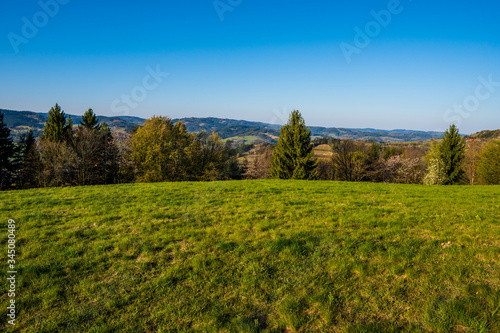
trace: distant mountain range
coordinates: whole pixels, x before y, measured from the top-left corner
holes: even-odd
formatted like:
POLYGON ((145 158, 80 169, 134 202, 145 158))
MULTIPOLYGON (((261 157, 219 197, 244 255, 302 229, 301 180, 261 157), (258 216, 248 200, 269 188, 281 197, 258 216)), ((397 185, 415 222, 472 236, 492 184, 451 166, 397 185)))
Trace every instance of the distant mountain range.
MULTIPOLYGON (((188 118, 174 119, 174 121, 180 120, 190 132, 204 131, 209 132, 217 132, 224 139, 230 139, 237 143, 275 142, 279 135, 280 125, 257 122, 209 117, 210 118, 188 118)), ((407 130, 380 130, 368 128, 363 129, 333 128, 310 126, 309 128, 313 137, 329 137, 347 139, 346 138, 392 142, 425 141, 431 139, 442 138, 443 132, 431 132, 407 130)), ((15 138, 31 128, 36 136, 41 136, 43 129, 49 113, 40 113, 29 111, 0 110, 4 115, 4 121, 11 130, 15 138)), ((137 117, 125 116, 110 117, 106 116, 98 116, 99 120, 108 124, 113 130, 129 132, 137 125, 143 124, 145 119, 137 117)), ((78 125, 81 120, 81 116, 71 115, 74 124, 78 125)))

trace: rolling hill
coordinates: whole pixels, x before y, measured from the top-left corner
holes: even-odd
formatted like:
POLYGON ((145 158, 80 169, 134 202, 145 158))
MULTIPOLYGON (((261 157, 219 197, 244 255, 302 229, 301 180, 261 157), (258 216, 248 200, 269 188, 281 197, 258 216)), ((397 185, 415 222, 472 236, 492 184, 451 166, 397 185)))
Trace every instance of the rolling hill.
MULTIPOLYGON (((32 128, 36 138, 43 133, 43 129, 49 113, 41 113, 29 111, 17 111, 0 109, 0 112, 4 113, 4 121, 12 131, 12 136, 17 137, 32 128)), ((141 118, 125 116, 115 117, 100 116, 98 117, 101 122, 106 122, 113 130, 122 131, 128 131, 133 130, 134 126, 142 124, 145 120, 141 118)), ((70 115, 75 125, 81 121, 81 116, 70 115)))
MULTIPOLYGON (((179 120, 184 123, 189 132, 205 131, 210 132, 217 132, 224 139, 230 139, 236 143, 275 142, 279 135, 280 125, 240 120, 216 118, 215 117, 199 118, 186 118, 174 119, 175 121, 179 120)), ((309 126, 313 137, 329 137, 345 139, 354 139, 373 140, 381 142, 395 142, 422 141, 439 138, 444 134, 440 132, 431 132, 407 130, 381 130, 368 128, 362 129, 334 128, 309 126)), ((40 113, 29 111, 17 111, 0 109, 4 114, 4 120, 12 132, 13 136, 17 137, 31 128, 36 136, 40 136, 49 113, 40 113)), ((129 116, 118 116, 114 117, 104 116, 98 116, 99 120, 108 124, 113 130, 129 132, 137 125, 141 125, 146 119, 129 116)), ((82 116, 71 115, 74 124, 78 124, 82 116)))
POLYGON ((492 139, 496 139, 500 138, 500 129, 492 131, 490 130, 484 130, 477 133, 472 134, 466 137, 469 139, 486 139, 484 140, 492 139))

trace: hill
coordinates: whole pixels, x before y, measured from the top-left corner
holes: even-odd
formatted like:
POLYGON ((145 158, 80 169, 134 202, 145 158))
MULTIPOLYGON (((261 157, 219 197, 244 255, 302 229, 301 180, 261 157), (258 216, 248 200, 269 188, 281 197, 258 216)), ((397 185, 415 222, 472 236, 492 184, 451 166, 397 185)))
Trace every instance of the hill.
MULTIPOLYGON (((16 301, 19 311, 15 328, 8 327, 3 319, 0 330, 6 332, 50 332, 73 331, 96 332, 126 331, 199 332, 500 332, 500 238, 499 205, 500 187, 436 187, 362 183, 283 181, 242 181, 236 182, 136 184, 0 192, 0 214, 16 221, 17 284, 16 301)), ((6 318, 8 297, 6 292, 0 294, 0 316, 6 318)), ((5 250, 7 242, 7 224, 2 222, 0 238, 5 250)))
POLYGON ((500 129, 492 131, 490 130, 484 130, 474 134, 467 136, 468 139, 500 139, 500 129))
MULTIPOLYGON (((4 121, 11 130, 14 137, 26 132, 30 129, 32 129, 36 137, 41 136, 46 121, 48 117, 48 113, 40 113, 29 111, 17 111, 0 109, 0 112, 4 113, 4 121)), ((114 131, 131 131, 135 126, 143 123, 144 119, 136 117, 122 116, 116 117, 98 116, 99 121, 107 123, 114 131)), ((81 116, 70 115, 74 124, 79 124, 82 119, 81 116)))
MULTIPOLYGON (((182 121, 190 132, 197 132, 203 130, 210 132, 215 131, 224 139, 230 139, 237 144, 242 143, 276 142, 279 135, 280 125, 238 120, 209 117, 207 118, 187 118, 173 119, 182 121)), ((440 138, 443 133, 406 130, 396 130, 356 129, 333 128, 309 126, 313 137, 329 137, 347 139, 347 138, 391 142, 424 141, 426 140, 440 138)), ((13 136, 18 136, 31 128, 37 136, 41 135, 48 114, 28 111, 1 110, 5 115, 4 120, 13 131, 13 136)), ((120 116, 112 117, 98 116, 100 120, 105 122, 116 131, 131 131, 135 126, 143 123, 144 119, 138 117, 120 116)), ((81 116, 71 115, 74 123, 79 124, 81 116)))

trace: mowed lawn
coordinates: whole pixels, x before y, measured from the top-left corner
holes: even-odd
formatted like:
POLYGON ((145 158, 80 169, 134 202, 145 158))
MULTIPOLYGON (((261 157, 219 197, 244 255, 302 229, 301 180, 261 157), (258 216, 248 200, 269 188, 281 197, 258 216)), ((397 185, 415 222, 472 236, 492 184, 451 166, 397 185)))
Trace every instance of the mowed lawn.
POLYGON ((199 183, 128 184, 124 185, 26 190, 0 193, 1 228, 0 233, 3 271, 7 272, 7 220, 11 218, 17 221, 17 323, 14 328, 7 324, 7 281, 3 279, 0 303, 0 331, 19 332, 500 332, 500 187, 457 187, 328 182, 282 181, 271 180, 199 183))

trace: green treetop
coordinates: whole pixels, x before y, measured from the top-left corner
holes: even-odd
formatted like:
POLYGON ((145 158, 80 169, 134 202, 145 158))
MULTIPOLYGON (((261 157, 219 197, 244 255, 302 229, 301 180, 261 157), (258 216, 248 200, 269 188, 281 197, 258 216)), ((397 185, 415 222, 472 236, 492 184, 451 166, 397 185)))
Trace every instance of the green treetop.
POLYGON ((315 178, 316 161, 312 158, 313 154, 313 148, 311 144, 310 131, 306 126, 304 120, 299 111, 295 110, 291 114, 287 124, 280 129, 280 136, 274 149, 271 164, 271 176, 275 178, 284 179, 311 179, 315 178))
POLYGON ((443 163, 444 179, 443 184, 446 185, 457 184, 461 182, 463 178, 464 172, 461 166, 462 161, 465 156, 465 144, 464 139, 460 136, 458 128, 454 125, 451 125, 449 129, 445 133, 442 141, 439 147, 439 157, 443 163))
POLYGON ((11 166, 11 159, 14 153, 14 145, 11 137, 10 136, 10 130, 4 122, 3 120, 4 114, 0 111, 0 189, 6 189, 10 186, 11 166))
POLYGON ((41 137, 42 140, 47 140, 57 142, 64 141, 72 130, 73 123, 70 117, 67 118, 65 113, 61 109, 57 103, 49 112, 48 118, 45 125, 44 131, 41 137))
POLYGON ((97 117, 91 108, 89 108, 82 117, 82 121, 80 122, 80 126, 82 126, 88 129, 95 129, 99 130, 100 127, 99 122, 97 117))

